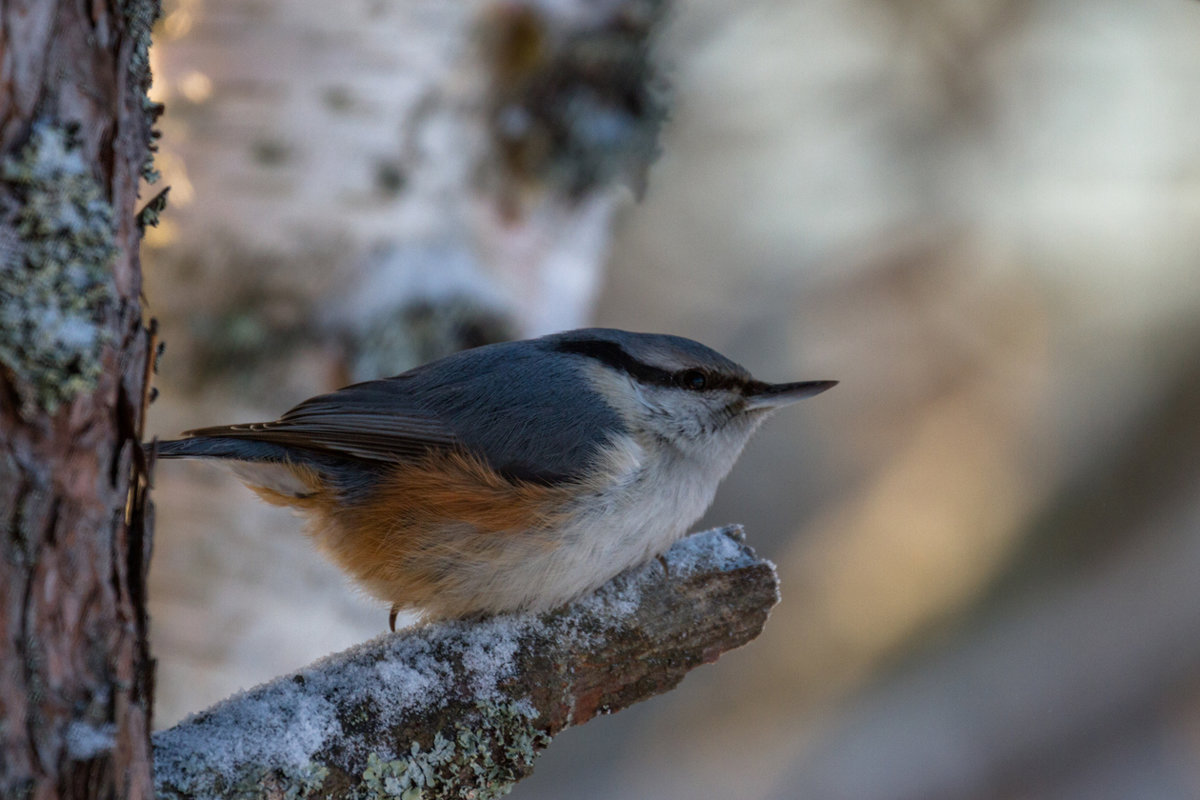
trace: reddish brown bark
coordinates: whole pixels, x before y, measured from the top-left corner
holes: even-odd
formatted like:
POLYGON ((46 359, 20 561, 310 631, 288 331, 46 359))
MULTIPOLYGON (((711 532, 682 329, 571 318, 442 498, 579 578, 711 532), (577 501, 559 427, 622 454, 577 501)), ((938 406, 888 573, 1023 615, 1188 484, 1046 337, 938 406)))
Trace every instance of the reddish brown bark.
POLYGON ((149 28, 157 11, 157 0, 112 3, 71 0, 15 0, 0 5, 0 433, 0 691, 0 795, 7 797, 150 797, 152 793, 149 747, 151 668, 146 641, 144 591, 150 536, 145 469, 139 446, 152 337, 142 323, 136 210, 138 182, 148 155, 153 110, 147 102, 149 28))

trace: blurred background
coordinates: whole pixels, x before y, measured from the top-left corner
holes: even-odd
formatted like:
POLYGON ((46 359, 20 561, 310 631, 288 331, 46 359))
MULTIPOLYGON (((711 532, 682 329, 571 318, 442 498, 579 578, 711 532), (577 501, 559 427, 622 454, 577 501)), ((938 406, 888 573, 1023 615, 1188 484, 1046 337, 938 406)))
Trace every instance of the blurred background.
MULTIPOLYGON (((144 247, 147 301, 166 339, 150 432, 165 438, 199 425, 271 419, 301 399, 355 380, 392 374, 461 346, 591 324, 676 333, 704 341, 769 380, 839 378, 838 389, 780 414, 752 442, 699 528, 741 521, 754 547, 779 564, 783 599, 757 641, 691 674, 677 691, 559 736, 513 798, 1189 799, 1200 795, 1200 4, 1191 0, 752 0, 735 4, 703 0, 349 0, 168 0, 154 50, 156 98, 166 103, 158 162, 171 204, 144 247)), ((159 662, 157 725, 385 630, 386 609, 364 598, 315 552, 289 513, 261 504, 233 478, 203 464, 168 463, 156 469, 157 538, 151 573, 152 642, 159 662)))

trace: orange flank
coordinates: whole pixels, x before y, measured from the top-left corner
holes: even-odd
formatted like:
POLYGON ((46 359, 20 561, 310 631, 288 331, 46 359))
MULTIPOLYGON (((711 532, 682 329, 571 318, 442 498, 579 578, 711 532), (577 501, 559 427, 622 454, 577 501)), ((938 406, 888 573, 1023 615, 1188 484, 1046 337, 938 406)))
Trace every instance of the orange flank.
POLYGON ((397 608, 418 608, 437 616, 456 616, 468 610, 451 606, 461 600, 475 570, 492 572, 505 562, 518 563, 525 557, 554 549, 559 543, 552 533, 569 515, 569 505, 579 489, 572 485, 551 486, 503 477, 472 456, 460 452, 432 453, 419 461, 398 464, 359 502, 350 502, 325 486, 314 469, 293 463, 289 469, 313 492, 301 498, 255 486, 255 492, 272 504, 292 506, 310 515, 310 530, 319 546, 373 595, 397 608))

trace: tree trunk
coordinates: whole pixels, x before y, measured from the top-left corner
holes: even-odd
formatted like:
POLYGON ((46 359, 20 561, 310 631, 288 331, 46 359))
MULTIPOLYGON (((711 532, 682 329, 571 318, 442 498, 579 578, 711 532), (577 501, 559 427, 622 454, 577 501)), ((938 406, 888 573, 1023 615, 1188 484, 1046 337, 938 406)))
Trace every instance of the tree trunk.
POLYGON ((148 475, 139 445, 153 342, 142 321, 138 248, 141 233, 135 207, 140 176, 147 171, 154 109, 147 101, 149 29, 158 12, 158 0, 130 0, 121 4, 64 0, 11 0, 0 5, 0 520, 6 532, 0 541, 0 793, 7 797, 151 797, 152 791, 149 742, 152 678, 147 646, 144 586, 150 543, 150 509, 144 498, 148 475))

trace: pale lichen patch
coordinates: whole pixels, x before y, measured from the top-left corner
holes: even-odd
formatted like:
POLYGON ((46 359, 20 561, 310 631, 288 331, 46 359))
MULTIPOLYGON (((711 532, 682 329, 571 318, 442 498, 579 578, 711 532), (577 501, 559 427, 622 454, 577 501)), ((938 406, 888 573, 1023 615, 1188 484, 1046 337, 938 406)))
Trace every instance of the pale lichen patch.
POLYGON ((72 129, 38 122, 22 151, 0 163, 0 179, 4 184, 0 200, 0 363, 11 372, 27 415, 38 407, 51 414, 81 393, 91 390, 102 372, 101 352, 112 336, 103 323, 116 301, 110 270, 116 252, 112 208, 82 154, 72 129))
POLYGON ((403 800, 432 800, 436 798, 462 798, 472 800, 489 800, 508 794, 515 782, 529 771, 538 752, 549 744, 550 736, 532 724, 536 714, 526 704, 481 702, 455 726, 452 739, 438 732, 427 750, 415 741, 400 758, 387 759, 371 752, 366 769, 361 774, 360 794, 368 798, 399 798, 403 800))

